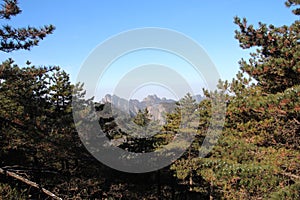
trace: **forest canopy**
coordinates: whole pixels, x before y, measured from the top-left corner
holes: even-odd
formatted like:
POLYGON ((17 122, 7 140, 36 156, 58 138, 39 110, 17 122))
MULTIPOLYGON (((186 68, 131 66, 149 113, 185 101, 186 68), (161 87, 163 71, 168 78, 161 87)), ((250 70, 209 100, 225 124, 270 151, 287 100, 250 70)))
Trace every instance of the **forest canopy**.
MULTIPOLYGON (((35 66, 29 61, 23 66, 16 65, 13 58, 1 61, 0 72, 0 199, 187 199, 300 199, 300 20, 295 20, 288 25, 278 26, 258 22, 257 26, 248 23, 246 18, 235 17, 234 22, 237 27, 235 37, 242 49, 252 49, 250 60, 240 59, 240 69, 232 80, 219 80, 219 91, 204 91, 206 98, 198 103, 188 94, 178 102, 174 112, 166 114, 166 123, 161 128, 159 133, 148 139, 140 139, 132 138, 118 127, 108 106, 86 98, 82 83, 71 83, 69 74, 58 66, 35 66), (109 139, 125 138, 118 147, 134 152, 154 151, 169 143, 174 137, 178 136, 182 114, 189 109, 196 111, 195 116, 199 117, 199 125, 185 128, 186 133, 195 134, 195 140, 180 158, 161 170, 143 174, 131 174, 117 171, 99 162, 87 151, 79 138, 73 119, 73 112, 72 102, 75 99, 86 107, 78 112, 83 118, 89 116, 92 106, 97 112, 97 120, 109 139), (221 136, 212 151, 203 158, 199 157, 199 151, 212 121, 212 103, 217 98, 225 98, 227 103, 226 117, 221 136)), ((38 45, 43 45, 42 41, 56 29, 53 25, 46 25, 41 28, 30 26, 23 28, 18 28, 3 24, 0 29, 0 53, 29 50, 38 45)), ((22 12, 17 0, 4 0, 0 12, 0 21, 7 23, 22 12)), ((133 120, 135 124, 142 126, 150 125, 159 126, 150 120, 149 110, 145 109, 139 111, 133 120)), ((300 15, 300 0, 287 0, 284 5, 296 16, 300 15)))

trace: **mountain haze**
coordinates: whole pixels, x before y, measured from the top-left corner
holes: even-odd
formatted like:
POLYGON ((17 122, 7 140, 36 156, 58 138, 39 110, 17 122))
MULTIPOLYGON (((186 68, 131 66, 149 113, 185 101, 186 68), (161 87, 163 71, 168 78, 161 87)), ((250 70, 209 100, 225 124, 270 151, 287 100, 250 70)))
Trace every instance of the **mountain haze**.
MULTIPOLYGON (((131 117, 135 116, 138 112, 139 110, 143 110, 147 108, 151 116, 151 120, 157 121, 161 124, 165 124, 165 114, 173 112, 176 106, 176 100, 164 98, 165 97, 161 98, 154 94, 153 95, 149 95, 146 97, 141 101, 140 101, 136 99, 130 99, 129 101, 116 95, 114 95, 106 94, 102 99, 100 103, 104 104, 109 103, 113 106, 113 108, 117 109, 129 114, 131 117)), ((200 95, 196 95, 192 97, 198 102, 202 101, 205 98, 200 95)))

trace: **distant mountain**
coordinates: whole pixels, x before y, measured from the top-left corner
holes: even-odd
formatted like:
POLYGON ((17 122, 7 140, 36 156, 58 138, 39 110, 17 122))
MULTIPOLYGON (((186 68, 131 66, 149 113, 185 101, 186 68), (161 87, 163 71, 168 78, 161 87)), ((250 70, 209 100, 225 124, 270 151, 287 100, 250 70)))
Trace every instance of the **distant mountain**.
MULTIPOLYGON (((139 110, 144 110, 146 107, 151 115, 151 119, 157 121, 161 124, 165 124, 166 120, 165 118, 165 114, 173 112, 176 106, 176 101, 172 99, 160 98, 156 95, 149 95, 146 97, 141 101, 140 101, 136 99, 130 99, 129 101, 123 98, 113 95, 107 94, 101 101, 100 103, 104 104, 109 103, 115 108, 115 110, 121 111, 128 114, 132 117, 136 115, 137 114, 139 110)), ((192 97, 198 102, 198 103, 204 99, 204 97, 200 95, 196 95, 192 97)))
POLYGON ((205 97, 199 94, 198 95, 194 95, 193 98, 194 99, 195 99, 197 103, 200 103, 203 99, 204 101, 205 97))
POLYGON ((165 113, 169 113, 173 111, 175 109, 176 101, 171 99, 161 98, 157 97, 157 95, 150 95, 145 98, 141 101, 140 101, 136 99, 130 99, 129 101, 123 98, 113 95, 107 94, 101 101, 102 104, 108 103, 112 104, 114 109, 127 113, 131 116, 135 116, 138 112, 139 110, 143 110, 147 108, 151 116, 151 120, 159 121, 160 125, 165 123, 165 113))

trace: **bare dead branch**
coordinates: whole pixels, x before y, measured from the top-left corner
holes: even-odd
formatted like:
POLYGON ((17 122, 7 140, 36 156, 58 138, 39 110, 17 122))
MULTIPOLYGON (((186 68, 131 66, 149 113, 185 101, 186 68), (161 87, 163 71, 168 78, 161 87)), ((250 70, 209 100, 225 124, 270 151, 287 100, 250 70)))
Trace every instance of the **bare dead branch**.
POLYGON ((41 189, 42 192, 51 197, 55 200, 61 200, 63 199, 59 197, 54 194, 48 190, 47 190, 44 188, 40 187, 40 185, 21 176, 13 172, 8 171, 6 170, 2 170, 4 169, 0 168, 0 174, 4 174, 14 178, 23 182, 31 186, 36 188, 41 189))
POLYGON ((282 174, 280 175, 286 176, 290 178, 300 180, 300 176, 294 174, 283 172, 279 174, 282 174))
POLYGON ((292 119, 299 125, 300 125, 300 123, 296 118, 292 119))

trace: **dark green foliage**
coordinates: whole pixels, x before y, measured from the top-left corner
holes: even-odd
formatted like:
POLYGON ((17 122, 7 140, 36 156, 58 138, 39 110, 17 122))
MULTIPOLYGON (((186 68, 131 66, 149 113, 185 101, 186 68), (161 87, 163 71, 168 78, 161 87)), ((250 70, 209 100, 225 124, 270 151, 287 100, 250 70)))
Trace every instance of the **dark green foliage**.
POLYGON ((255 52, 251 54, 251 59, 247 63, 243 58, 240 62, 242 72, 246 72, 249 76, 258 82, 258 83, 266 93, 273 93, 282 92, 288 88, 300 83, 299 79, 300 73, 299 32, 300 26, 299 21, 295 21, 292 25, 288 26, 276 27, 272 25, 267 26, 266 24, 260 23, 258 28, 255 28, 251 25, 247 25, 247 19, 240 20, 237 16, 234 21, 239 27, 241 31, 236 31, 236 37, 239 41, 242 48, 258 47, 255 52))
MULTIPOLYGON (((0 51, 6 52, 10 52, 21 49, 29 50, 33 47, 39 44, 39 41, 44 39, 48 34, 52 34, 55 28, 53 25, 45 26, 42 28, 37 28, 29 26, 25 28, 14 28, 9 25, 3 25, 0 29, 0 51)), ((4 5, 3 3, 2 8, 0 11, 0 19, 11 19, 11 17, 15 16, 21 13, 21 9, 19 8, 17 0, 4 0, 4 5)))
POLYGON ((145 127, 146 126, 150 123, 151 119, 149 118, 151 117, 147 108, 145 108, 143 112, 140 109, 138 112, 136 116, 134 117, 133 122, 139 126, 145 127))
MULTIPOLYGON (((299 186, 300 174, 300 151, 299 147, 300 119, 300 42, 300 21, 296 21, 289 25, 278 27, 261 23, 256 27, 247 24, 247 20, 236 17, 235 22, 240 29, 235 34, 243 49, 256 48, 249 61, 241 60, 240 65, 241 70, 230 83, 226 82, 221 83, 229 95, 224 95, 227 102, 226 120, 222 135, 217 146, 214 147, 213 151, 204 158, 194 158, 185 157, 175 162, 172 168, 178 178, 188 185, 190 189, 202 193, 207 194, 212 198, 237 199, 298 199, 300 194, 299 186)), ((208 98, 202 102, 199 109, 200 113, 199 135, 206 135, 208 124, 212 122, 210 117, 214 115, 211 111, 210 101, 211 93, 205 92, 208 98)), ((288 6, 295 6, 294 13, 299 15, 299 1, 287 1, 288 6)))
MULTIPOLYGON (((300 1, 298 0, 287 0, 289 1, 285 1, 287 2, 285 3, 287 7, 291 7, 298 6, 300 5, 300 1)), ((300 8, 298 7, 292 10, 292 12, 296 15, 300 15, 300 8)))
POLYGON ((299 182, 294 184, 290 186, 288 186, 283 188, 271 195, 271 198, 275 200, 279 200, 284 199, 288 200, 299 199, 300 197, 299 190, 300 192, 300 184, 299 182))
MULTIPOLYGON (((206 99, 197 104, 189 93, 179 101, 174 112, 166 114, 167 123, 162 127, 156 122, 151 120, 148 110, 139 111, 137 115, 127 121, 129 128, 126 132, 117 124, 111 110, 111 105, 94 103, 92 99, 86 99, 82 84, 71 85, 69 75, 57 66, 45 67, 36 67, 29 62, 23 67, 17 66, 12 59, 1 62, 0 68, 0 168, 18 173, 48 189, 64 199, 282 199, 299 199, 300 193, 300 71, 300 46, 299 21, 280 27, 260 23, 256 29, 253 25, 248 25, 246 20, 236 17, 235 22, 240 29, 236 32, 236 38, 243 49, 256 49, 249 61, 241 60, 241 70, 231 82, 219 82, 219 91, 204 91, 206 99), (83 146, 75 129, 72 113, 73 109, 84 121, 92 118, 98 121, 104 134, 119 147, 132 152, 152 152, 171 144, 170 148, 181 148, 185 150, 182 156, 168 167, 155 172, 143 174, 129 174, 116 171, 101 164, 90 155, 83 146), (218 101, 227 101, 226 118, 221 138, 209 137, 205 143, 212 146, 218 139, 218 144, 203 159, 198 156, 208 149, 200 149, 204 139, 214 133, 218 133, 222 127, 221 113, 225 110, 222 106, 215 106, 218 101), (187 147, 185 141, 172 145, 173 139, 179 137, 195 139, 187 147), (151 133, 151 137, 145 137, 146 130, 151 133), (78 104, 85 105, 79 109, 78 104), (92 110, 97 110, 93 116, 92 110)), ((18 29, 5 25, 0 30, 0 51, 7 52, 22 49, 28 50, 53 31, 54 27, 50 25, 39 29, 30 27, 18 29)), ((0 199, 44 199, 48 197, 39 191, 4 174, 0 174, 0 199)), ((7 20, 21 12, 16 0, 5 0, 0 13, 0 19, 7 20)), ((299 15, 299 0, 287 0, 286 5, 292 8, 294 14, 299 15)))
POLYGON ((25 199, 26 197, 27 196, 21 193, 26 193, 25 189, 24 191, 18 191, 18 189, 14 188, 13 188, 8 184, 4 184, 0 183, 0 197, 1 199, 10 200, 21 199, 25 199))

